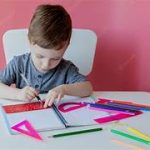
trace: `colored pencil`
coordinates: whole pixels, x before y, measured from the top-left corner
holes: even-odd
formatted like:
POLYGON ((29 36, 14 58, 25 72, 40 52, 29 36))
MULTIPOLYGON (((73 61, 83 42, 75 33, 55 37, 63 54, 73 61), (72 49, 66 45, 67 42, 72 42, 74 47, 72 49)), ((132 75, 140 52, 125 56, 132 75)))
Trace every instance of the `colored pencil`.
POLYGON ((123 146, 126 147, 136 150, 144 150, 144 148, 131 144, 118 140, 114 139, 112 139, 112 143, 113 141, 115 143, 123 146))
POLYGON ((95 103, 95 104, 87 102, 83 102, 86 104, 90 106, 91 107, 93 107, 98 109, 98 108, 102 109, 113 110, 119 112, 125 113, 128 114, 133 115, 138 111, 135 110, 123 108, 118 107, 114 106, 110 106, 106 104, 101 104, 97 103, 99 104, 95 103))
POLYGON ((138 106, 134 106, 125 104, 121 104, 112 102, 108 102, 107 105, 112 106, 123 108, 135 110, 141 110, 146 111, 150 111, 150 108, 142 107, 138 106))
POLYGON ((150 142, 150 136, 148 136, 138 130, 134 128, 129 127, 127 128, 128 130, 129 131, 138 136, 141 138, 144 138, 142 139, 146 140, 150 142))
POLYGON ((61 137, 74 135, 88 133, 95 132, 103 130, 102 128, 93 128, 91 129, 80 130, 76 131, 68 132, 57 134, 50 136, 48 137, 55 137, 53 138, 61 137))
POLYGON ((144 144, 149 144, 150 146, 150 141, 145 140, 141 138, 134 136, 131 135, 117 130, 111 129, 111 132, 119 135, 130 139, 135 140, 139 142, 146 143, 144 144))

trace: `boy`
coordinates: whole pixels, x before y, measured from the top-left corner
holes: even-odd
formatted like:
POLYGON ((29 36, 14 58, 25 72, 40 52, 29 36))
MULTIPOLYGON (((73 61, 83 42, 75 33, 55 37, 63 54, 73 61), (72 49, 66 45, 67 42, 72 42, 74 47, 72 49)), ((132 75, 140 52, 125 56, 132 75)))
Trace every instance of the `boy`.
POLYGON ((81 75, 78 71, 78 68, 74 64, 69 61, 63 59, 63 56, 69 44, 72 30, 72 24, 70 16, 62 6, 58 5, 49 5, 47 4, 38 6, 31 20, 29 28, 28 37, 30 42, 30 46, 31 52, 29 53, 14 57, 2 72, 0 72, 0 98, 23 100, 27 100, 29 102, 33 99, 38 96, 39 93, 48 93, 45 99, 44 108, 51 106, 55 99, 60 100, 64 95, 81 96, 81 97, 88 96, 92 93, 92 87, 89 81, 87 81, 85 76, 81 75), (27 86, 25 82, 21 76, 22 73, 26 77, 30 84, 27 86), (9 86, 14 83, 16 84, 16 88, 11 87, 9 86))

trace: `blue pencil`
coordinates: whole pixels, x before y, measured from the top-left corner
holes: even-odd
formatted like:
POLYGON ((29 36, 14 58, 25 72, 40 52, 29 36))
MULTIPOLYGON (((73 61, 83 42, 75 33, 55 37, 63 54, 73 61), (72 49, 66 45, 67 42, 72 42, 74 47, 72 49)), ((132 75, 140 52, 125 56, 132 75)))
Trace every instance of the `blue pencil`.
POLYGON ((136 110, 126 108, 122 108, 114 106, 110 106, 106 104, 101 104, 97 103, 99 104, 96 103, 92 104, 94 103, 84 102, 86 104, 90 105, 90 107, 99 108, 103 109, 114 110, 122 112, 128 112, 132 114, 134 114, 138 111, 136 110))
POLYGON ((139 111, 137 110, 150 111, 150 108, 141 107, 139 106, 133 106, 125 104, 120 104, 112 102, 108 102, 107 105, 112 106, 116 106, 117 107, 129 109, 135 110, 139 111))

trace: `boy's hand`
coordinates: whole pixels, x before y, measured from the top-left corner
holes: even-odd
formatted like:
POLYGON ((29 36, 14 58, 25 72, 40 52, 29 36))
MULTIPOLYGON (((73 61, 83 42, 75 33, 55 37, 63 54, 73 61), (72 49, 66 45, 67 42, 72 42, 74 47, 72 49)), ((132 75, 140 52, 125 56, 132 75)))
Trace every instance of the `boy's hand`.
POLYGON ((26 101, 27 99, 28 102, 32 102, 30 101, 35 98, 38 94, 38 92, 33 88, 29 86, 24 87, 23 89, 19 89, 19 91, 17 97, 18 100, 22 100, 26 101))
POLYGON ((63 98, 65 94, 65 90, 63 85, 61 85, 57 87, 52 89, 52 90, 49 91, 46 97, 44 107, 45 108, 52 105, 55 100, 57 99, 59 101, 63 98))

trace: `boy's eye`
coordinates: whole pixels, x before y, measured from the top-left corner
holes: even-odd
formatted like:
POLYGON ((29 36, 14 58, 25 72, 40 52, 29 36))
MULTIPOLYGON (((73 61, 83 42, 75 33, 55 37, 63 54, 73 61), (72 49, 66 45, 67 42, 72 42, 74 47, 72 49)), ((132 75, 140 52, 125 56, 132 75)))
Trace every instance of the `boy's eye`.
POLYGON ((54 61, 59 61, 61 59, 51 59, 54 61))
POLYGON ((40 55, 35 56, 38 58, 44 58, 44 56, 40 55))

